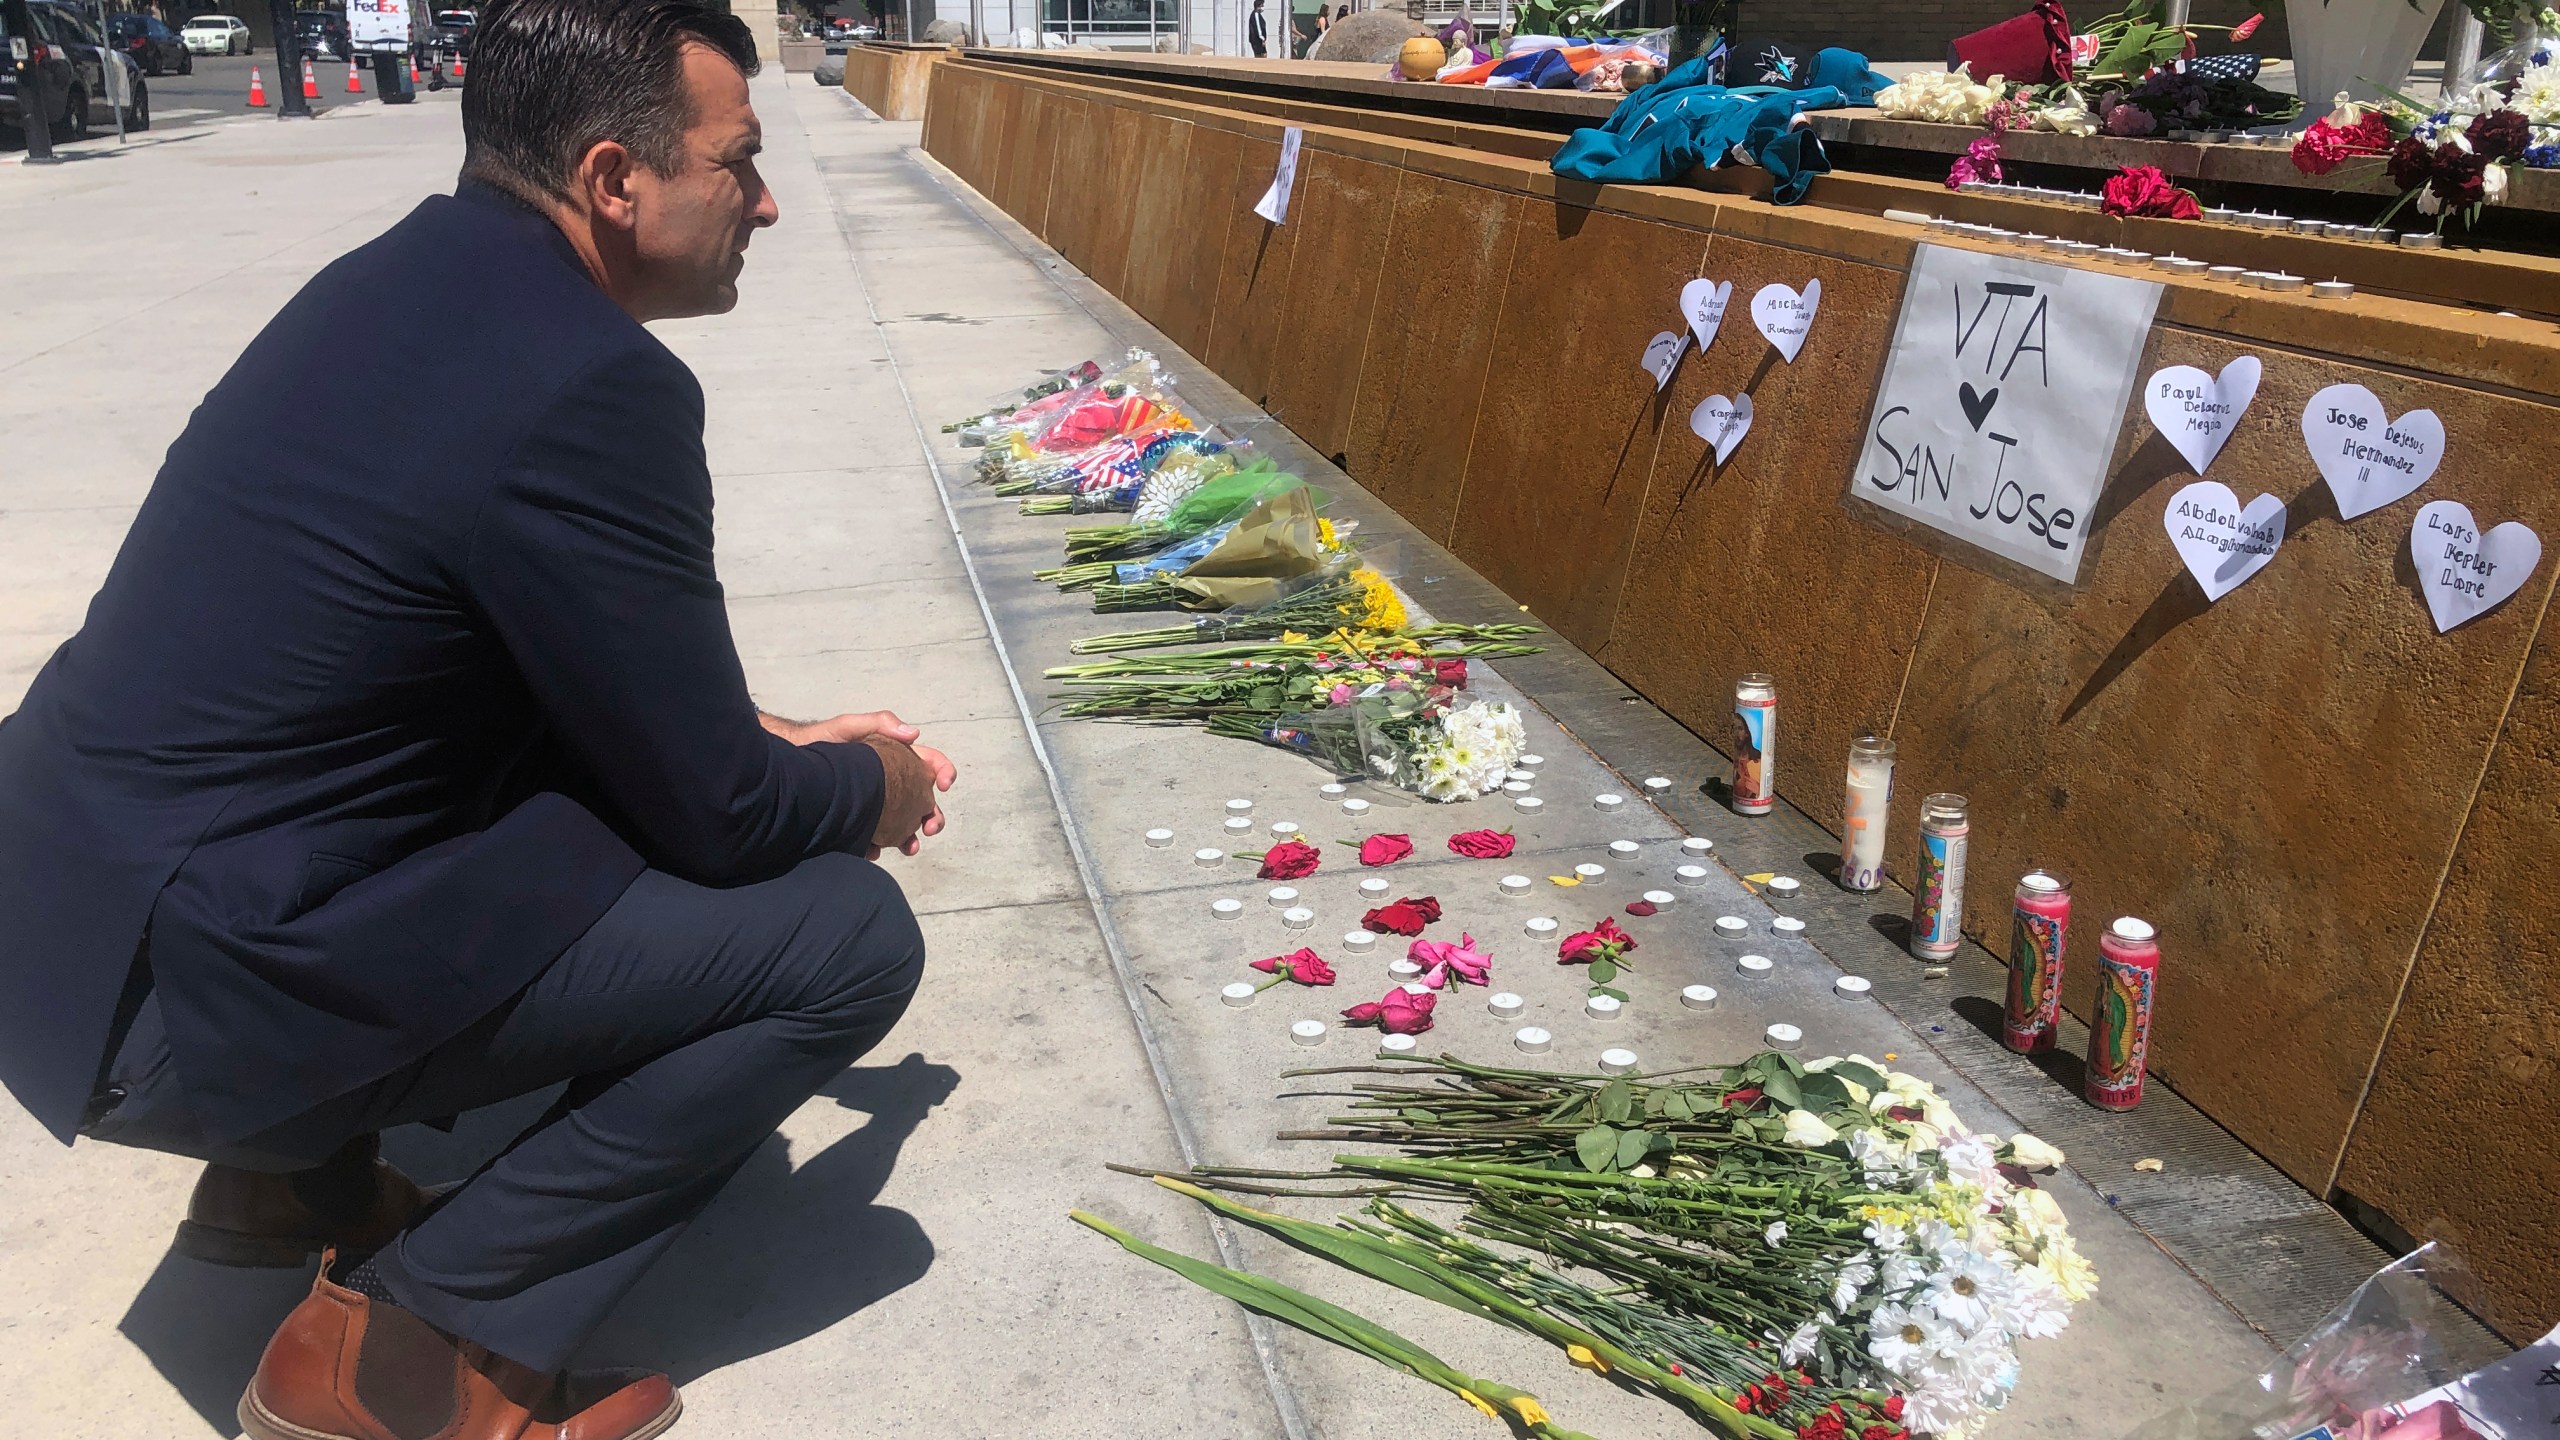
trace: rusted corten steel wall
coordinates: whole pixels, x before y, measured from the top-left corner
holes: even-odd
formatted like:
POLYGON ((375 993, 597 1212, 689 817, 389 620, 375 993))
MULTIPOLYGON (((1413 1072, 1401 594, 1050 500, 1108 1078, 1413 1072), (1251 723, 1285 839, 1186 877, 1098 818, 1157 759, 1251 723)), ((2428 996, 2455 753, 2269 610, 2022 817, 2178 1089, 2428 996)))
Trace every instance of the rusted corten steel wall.
POLYGON ((843 88, 874 113, 887 120, 909 121, 923 119, 926 110, 927 82, 932 67, 951 53, 948 47, 873 43, 854 46, 846 52, 843 88))
MULTIPOLYGON (((2560 340, 2548 325, 2387 298, 2339 306, 2170 280, 2142 369, 2262 356, 2264 383, 2213 474, 2289 502, 2286 542, 2270 570, 2207 609, 2163 531, 2166 500, 2190 476, 2135 405, 2125 419, 2081 589, 2028 591, 1868 528, 1841 503, 1920 231, 1872 215, 1669 187, 1593 187, 1559 181, 1540 163, 1349 127, 1309 126, 1287 226, 1249 213, 1275 171, 1280 125, 1260 114, 962 59, 934 70, 926 149, 1414 523, 1705 738, 1726 744, 1733 676, 1760 669, 1779 677, 1789 738, 1781 794, 1836 826, 1847 741, 1869 727, 1899 740, 1901 788, 1969 794, 1975 819, 1966 930, 2005 951, 2009 878, 2036 864, 2072 875, 2082 916, 2142 915, 2158 924, 2168 952, 2153 1071, 2316 1193, 2350 1192, 2416 1234, 2456 1234, 2480 1274, 2476 1304, 2513 1338, 2560 1321, 2560 1202, 2560 971, 2551 949, 2560 899, 2560 665, 2539 642, 2559 565, 2549 560, 2503 608, 2441 636, 2416 591, 2408 535, 2418 505, 2445 497, 2560 541, 2560 340), (2426 406, 2445 420, 2448 459, 2427 488, 2353 522, 2340 521, 2295 423, 2312 392, 2352 379, 2397 413, 2426 406), (1687 279, 1709 273, 1745 297, 1766 282, 1822 281, 1821 313, 1797 362, 1779 362, 1737 307, 1711 351, 1691 354, 1659 399, 1635 363, 1687 279), (1752 393, 1751 437, 1718 469, 1684 421, 1703 397, 1752 393)), ((2069 999, 2085 1015, 2092 966, 2079 964, 2069 999)), ((1892 859, 1908 876, 1917 839, 1903 826, 1892 859)))

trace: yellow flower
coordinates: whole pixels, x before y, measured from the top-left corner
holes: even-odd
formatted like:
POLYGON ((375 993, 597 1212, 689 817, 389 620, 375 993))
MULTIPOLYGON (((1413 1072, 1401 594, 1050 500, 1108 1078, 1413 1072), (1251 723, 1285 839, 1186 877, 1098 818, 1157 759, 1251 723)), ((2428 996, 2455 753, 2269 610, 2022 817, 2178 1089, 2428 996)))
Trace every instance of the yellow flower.
POLYGON ((1510 1400, 1511 1406, 1524 1425, 1536 1426, 1550 1423, 1550 1416, 1533 1396, 1519 1395, 1510 1400))
POLYGON ((1472 1405, 1487 1417, 1498 1420, 1502 1418, 1500 1412, 1491 1404, 1471 1391, 1462 1387, 1457 1390, 1458 1395, 1472 1405))
POLYGON ((1283 630, 1281 637, 1282 643, 1297 644, 1306 642, 1309 637, 1302 633, 1290 630, 1283 630))
POLYGON ((1317 522, 1319 535, 1320 548, 1330 550, 1338 548, 1337 533, 1331 520, 1319 517, 1317 522))
POLYGON ((1565 1348, 1569 1361, 1575 1365, 1603 1375, 1612 1367, 1587 1347, 1573 1342, 1565 1348))

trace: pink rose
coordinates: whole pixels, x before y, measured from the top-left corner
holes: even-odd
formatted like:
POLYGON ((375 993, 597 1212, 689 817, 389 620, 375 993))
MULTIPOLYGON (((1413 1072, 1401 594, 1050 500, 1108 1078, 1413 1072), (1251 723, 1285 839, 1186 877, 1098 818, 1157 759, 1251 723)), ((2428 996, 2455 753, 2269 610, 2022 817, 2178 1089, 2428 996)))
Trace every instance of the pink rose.
POLYGON ((1399 987, 1390 991, 1377 1002, 1356 1005, 1343 1011, 1344 1018, 1358 1025, 1374 1024, 1389 1034, 1420 1034, 1432 1028, 1432 1012, 1438 996, 1428 993, 1416 995, 1399 987))
POLYGON ((1286 979, 1305 986, 1323 986, 1333 984, 1337 977, 1332 968, 1309 948, 1303 948, 1291 954, 1251 962, 1251 968, 1275 975, 1274 984, 1286 979))
POLYGON ((1475 950, 1472 935, 1466 934, 1456 943, 1416 939, 1408 951, 1408 959, 1426 967, 1420 982, 1434 990, 1442 989, 1454 979, 1467 984, 1483 985, 1489 982, 1491 955, 1475 950))

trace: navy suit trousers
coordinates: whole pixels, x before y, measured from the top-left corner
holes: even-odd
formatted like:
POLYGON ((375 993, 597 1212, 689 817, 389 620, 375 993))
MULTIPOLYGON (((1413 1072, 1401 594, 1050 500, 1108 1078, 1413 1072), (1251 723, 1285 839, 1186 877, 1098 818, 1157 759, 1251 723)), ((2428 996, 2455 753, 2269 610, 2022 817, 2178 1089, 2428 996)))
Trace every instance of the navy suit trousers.
POLYGON ((922 935, 894 879, 871 861, 830 852, 763 883, 711 889, 650 869, 529 987, 426 1057, 232 1147, 194 1145, 184 1097, 147 1001, 109 1076, 126 1098, 88 1132, 94 1137, 270 1170, 309 1165, 364 1132, 457 1114, 568 1081, 566 1091, 540 1120, 375 1257, 376 1269, 401 1304, 439 1327, 541 1371, 556 1370, 785 1117, 884 1037, 903 1013, 922 975, 922 935))

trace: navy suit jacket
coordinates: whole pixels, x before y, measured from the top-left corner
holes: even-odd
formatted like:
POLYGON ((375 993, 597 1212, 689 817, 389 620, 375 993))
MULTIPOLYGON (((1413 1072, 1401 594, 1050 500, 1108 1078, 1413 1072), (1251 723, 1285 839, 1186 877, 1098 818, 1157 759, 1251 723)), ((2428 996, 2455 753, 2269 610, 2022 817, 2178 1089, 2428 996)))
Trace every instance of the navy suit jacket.
POLYGON ((713 886, 749 882, 870 838, 881 798, 879 758, 862 745, 793 746, 761 729, 744 683, 715 570, 701 390, 684 363, 602 294, 555 226, 499 192, 467 183, 321 271, 251 343, 176 440, 79 632, 52 656, 0 733, 0 1079, 57 1138, 79 1126, 119 1015, 145 973, 159 1000, 182 1088, 213 1141, 236 1141, 394 1070, 499 1006, 585 931, 647 865, 713 886))

